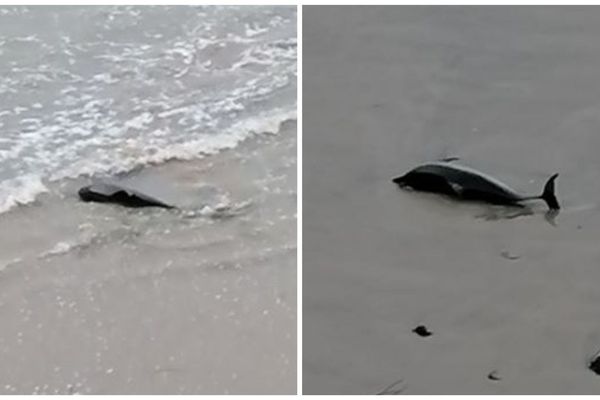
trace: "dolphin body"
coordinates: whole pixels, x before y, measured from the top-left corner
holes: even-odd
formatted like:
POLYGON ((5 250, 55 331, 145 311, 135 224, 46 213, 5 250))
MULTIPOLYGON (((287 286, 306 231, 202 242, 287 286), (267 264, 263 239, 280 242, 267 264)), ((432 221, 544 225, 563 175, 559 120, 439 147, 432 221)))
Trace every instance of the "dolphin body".
POLYGON ((159 207, 169 209, 175 208, 175 207, 164 203, 158 200, 144 194, 131 189, 112 184, 102 183, 88 186, 81 188, 78 193, 82 201, 91 202, 113 203, 135 208, 142 207, 159 207))
POLYGON ((555 186, 554 182, 558 174, 552 175, 545 184, 542 194, 535 196, 524 196, 519 194, 502 182, 488 175, 471 168, 445 161, 438 161, 424 164, 415 168, 404 175, 392 180, 402 188, 407 187, 420 191, 439 193, 463 200, 481 201, 493 204, 507 205, 523 207, 522 201, 539 199, 544 200, 551 210, 559 210, 560 206, 555 194, 555 186))

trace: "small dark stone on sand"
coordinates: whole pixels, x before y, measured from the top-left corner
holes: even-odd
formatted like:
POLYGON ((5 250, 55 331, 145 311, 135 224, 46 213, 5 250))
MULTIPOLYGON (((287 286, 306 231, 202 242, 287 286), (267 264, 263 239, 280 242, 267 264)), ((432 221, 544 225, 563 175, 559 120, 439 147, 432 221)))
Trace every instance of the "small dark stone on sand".
POLYGON ((501 379, 498 375, 497 371, 493 370, 495 371, 490 372, 487 376, 488 379, 494 381, 500 381, 501 379))
POLYGON ((595 373, 599 375, 600 375, 600 353, 597 353, 591 361, 590 360, 589 369, 591 370, 595 373))
POLYGON ((420 325, 415 328, 411 331, 422 337, 428 337, 432 335, 432 332, 427 329, 424 325, 420 325))

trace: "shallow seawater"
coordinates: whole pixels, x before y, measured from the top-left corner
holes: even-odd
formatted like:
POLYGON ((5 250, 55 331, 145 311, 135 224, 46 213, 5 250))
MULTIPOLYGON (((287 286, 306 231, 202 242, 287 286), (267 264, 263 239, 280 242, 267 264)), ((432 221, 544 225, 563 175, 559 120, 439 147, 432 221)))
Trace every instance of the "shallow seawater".
MULTIPOLYGON (((0 274, 0 315, 5 328, 0 335, 1 393, 208 394, 295 393, 296 375, 296 124, 287 122, 277 135, 252 140, 229 152, 194 161, 176 161, 149 168, 127 177, 129 185, 169 182, 169 193, 184 193, 179 210, 134 209, 113 205, 80 202, 75 196, 42 195, 37 201, 0 216, 0 251, 3 257, 0 274)), ((76 180, 64 185, 77 186, 76 180)))
POLYGON ((11 394, 288 394, 296 392, 296 36, 295 7, 4 7, 0 8, 0 93, 5 97, 0 114, 0 313, 4 328, 0 335, 0 393, 11 394), (177 207, 173 210, 151 208, 131 209, 117 205, 81 202, 76 192, 82 186, 105 181, 136 189, 177 207))
POLYGON ((53 182, 81 176, 111 175, 171 159, 190 159, 233 147, 252 134, 276 130, 280 122, 295 117, 296 87, 296 25, 295 7, 248 7, 166 6, 12 7, 0 7, 0 94, 3 100, 0 112, 0 212, 33 200, 53 182))

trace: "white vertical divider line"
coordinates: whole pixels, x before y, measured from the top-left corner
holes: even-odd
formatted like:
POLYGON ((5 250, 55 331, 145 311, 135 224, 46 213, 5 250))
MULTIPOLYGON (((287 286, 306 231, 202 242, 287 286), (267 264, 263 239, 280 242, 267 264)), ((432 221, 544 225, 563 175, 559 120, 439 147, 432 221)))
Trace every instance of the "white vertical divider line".
POLYGON ((302 1, 297 2, 297 52, 298 50, 297 59, 297 308, 297 394, 302 395, 302 318, 302 274, 303 266, 302 262, 303 258, 302 233, 302 163, 302 144, 303 130, 302 101, 302 61, 303 57, 302 34, 302 1))

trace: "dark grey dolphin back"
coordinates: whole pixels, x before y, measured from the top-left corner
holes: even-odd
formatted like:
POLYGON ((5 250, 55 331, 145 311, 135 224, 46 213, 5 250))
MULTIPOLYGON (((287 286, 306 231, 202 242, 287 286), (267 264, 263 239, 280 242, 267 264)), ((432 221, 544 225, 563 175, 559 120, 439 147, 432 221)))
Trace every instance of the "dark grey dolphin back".
POLYGON ((93 184, 88 187, 91 191, 107 196, 111 196, 122 190, 130 190, 119 186, 111 184, 105 183, 96 183, 98 184, 93 184))
POLYGON ((132 189, 114 184, 106 183, 97 183, 85 188, 89 192, 91 192, 93 201, 112 202, 132 207, 140 207, 153 206, 167 208, 176 208, 157 199, 132 189))
POLYGON ((470 193, 474 195, 485 193, 488 196, 502 198, 512 201, 517 201, 523 198, 513 190, 496 180, 483 174, 458 167, 454 164, 428 164, 415 168, 412 172, 437 175, 445 177, 450 185, 456 188, 457 194, 468 197, 470 193))

